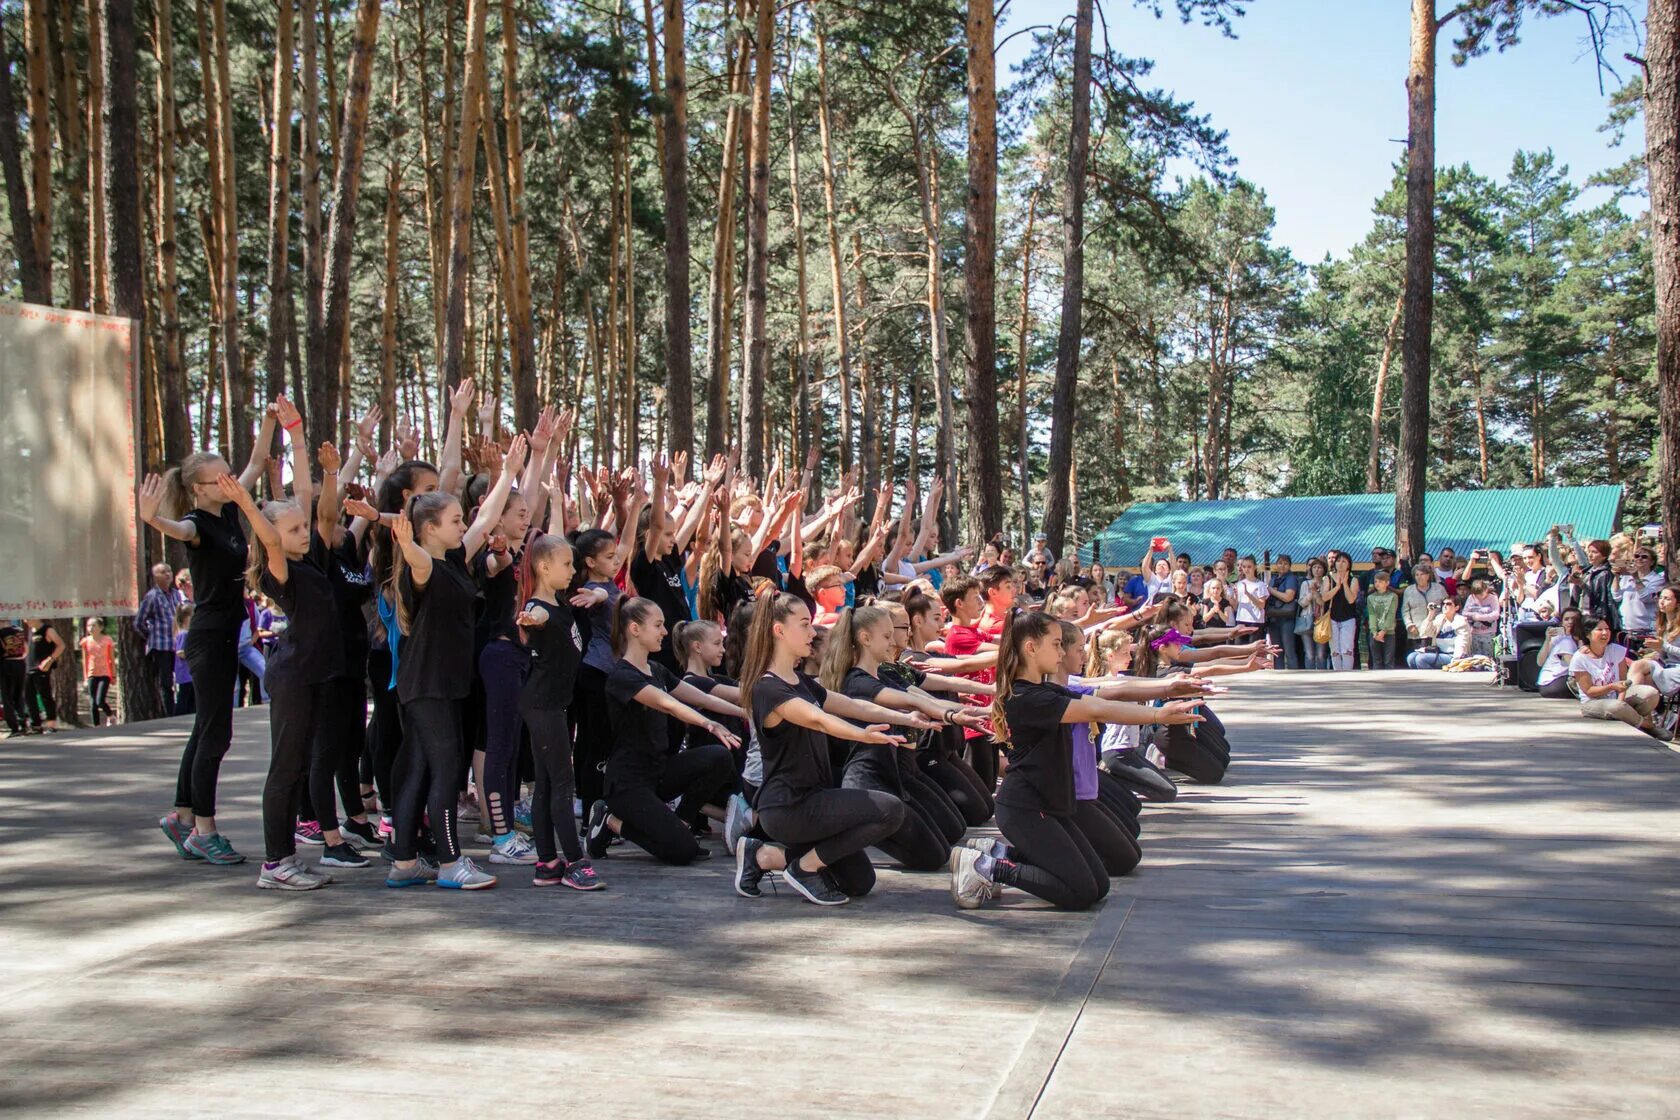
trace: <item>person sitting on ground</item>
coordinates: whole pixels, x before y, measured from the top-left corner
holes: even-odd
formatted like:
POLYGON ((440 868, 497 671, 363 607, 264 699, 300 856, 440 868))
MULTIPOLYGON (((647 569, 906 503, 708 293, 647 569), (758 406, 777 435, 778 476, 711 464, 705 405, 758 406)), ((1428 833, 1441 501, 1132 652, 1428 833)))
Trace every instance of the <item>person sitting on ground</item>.
POLYGON ((1431 644, 1422 645, 1408 654, 1406 661, 1408 667, 1414 669, 1440 669, 1464 657, 1469 656, 1471 631, 1469 623, 1459 613, 1460 601, 1449 597, 1428 606, 1426 617, 1416 636, 1431 644))
POLYGON ((1672 733, 1654 724, 1652 715, 1660 698, 1658 690, 1650 685, 1630 683, 1628 679, 1629 658, 1627 648, 1611 641, 1613 631, 1609 618, 1599 618, 1593 622, 1588 632, 1588 644, 1573 655, 1569 670, 1576 683, 1582 716, 1590 719, 1619 720, 1663 741, 1672 741, 1672 733))
POLYGON ((1586 644, 1586 634, 1583 624, 1584 617, 1578 608, 1571 607, 1564 611, 1558 627, 1549 629, 1539 655, 1538 690, 1541 696, 1550 699, 1573 699, 1572 682, 1569 671, 1569 665, 1574 653, 1586 644))

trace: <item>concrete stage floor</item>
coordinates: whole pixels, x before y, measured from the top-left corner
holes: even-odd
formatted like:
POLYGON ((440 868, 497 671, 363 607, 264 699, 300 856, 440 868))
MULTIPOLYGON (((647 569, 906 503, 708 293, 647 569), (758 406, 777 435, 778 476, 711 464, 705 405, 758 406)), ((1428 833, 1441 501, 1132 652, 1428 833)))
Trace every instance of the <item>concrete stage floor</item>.
MULTIPOLYGON (((1680 757, 1621 725, 1581 721, 1573 704, 1488 688, 1484 678, 1403 672, 1388 674, 1270 674, 1242 679, 1221 705, 1235 759, 1224 786, 1186 786, 1178 803, 1145 810, 1145 863, 1092 914, 1059 914, 1016 892, 978 913, 955 911, 943 877, 884 871, 876 895, 832 912, 798 902, 789 890, 752 902, 731 893, 729 860, 670 870, 621 845, 601 866, 607 892, 532 891, 528 869, 512 869, 493 892, 387 891, 378 865, 309 895, 257 892, 254 864, 228 869, 182 863, 153 824, 169 803, 184 725, 171 722, 0 742, 0 1111, 13 1115, 469 1117, 997 1117, 1431 1117, 1666 1116, 1680 1111, 1680 757)), ((247 854, 259 853, 258 793, 267 751, 265 712, 241 713, 223 784, 222 829, 247 854)))

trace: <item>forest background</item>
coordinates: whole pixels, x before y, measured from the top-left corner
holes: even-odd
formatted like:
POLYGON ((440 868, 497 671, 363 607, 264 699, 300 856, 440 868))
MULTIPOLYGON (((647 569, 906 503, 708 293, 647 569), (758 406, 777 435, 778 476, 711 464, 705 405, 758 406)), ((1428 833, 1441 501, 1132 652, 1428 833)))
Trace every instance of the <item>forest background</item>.
MULTIPOLYGON (((407 417, 430 452, 442 434, 446 389, 470 376, 495 399, 503 425, 528 426, 542 402, 578 407, 577 464, 625 463, 656 449, 738 446, 754 475, 820 444, 829 486, 855 465, 865 495, 886 479, 947 479, 947 540, 1047 528, 1057 544, 1091 535, 1134 501, 1394 489, 1406 263, 1405 147, 1353 250, 1309 264, 1274 241, 1274 211, 1187 91, 1158 89, 1148 60, 1125 55, 1128 23, 1165 18, 1240 36, 1244 5, 1226 0, 1078 3, 1061 23, 1008 30, 1029 43, 1013 71, 988 76, 997 12, 963 0, 134 0, 4 0, 0 148, 8 189, 0 288, 32 301, 110 311, 103 26, 113 8, 132 12, 147 448, 150 465, 211 445, 242 461, 262 401, 284 391, 305 403, 311 439, 347 436, 352 421, 379 403, 383 444, 407 417), (987 178, 996 183, 995 227, 983 211, 987 178)), ((1605 68, 1606 142, 1633 131, 1626 162, 1586 180, 1543 151, 1515 151, 1507 166, 1438 168, 1425 472, 1429 488, 1623 483, 1629 522, 1656 520, 1660 501, 1653 275, 1640 130, 1640 68, 1605 68)), ((1515 45, 1522 14, 1579 16, 1580 4, 1483 0, 1458 7, 1466 56, 1515 45)), ((1625 6, 1593 4, 1597 27, 1624 37, 1599 56, 1639 49, 1639 25, 1625 6)))

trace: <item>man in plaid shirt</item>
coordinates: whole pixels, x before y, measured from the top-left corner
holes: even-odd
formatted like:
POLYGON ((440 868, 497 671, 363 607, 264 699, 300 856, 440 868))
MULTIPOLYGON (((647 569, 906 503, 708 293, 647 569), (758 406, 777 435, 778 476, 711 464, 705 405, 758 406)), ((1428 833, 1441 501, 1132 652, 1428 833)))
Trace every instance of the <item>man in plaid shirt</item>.
POLYGON ((152 667, 155 685, 165 715, 174 713, 175 623, 175 613, 183 598, 174 586, 172 570, 167 563, 159 563, 152 568, 154 587, 146 593, 133 620, 133 627, 146 639, 147 659, 152 667))

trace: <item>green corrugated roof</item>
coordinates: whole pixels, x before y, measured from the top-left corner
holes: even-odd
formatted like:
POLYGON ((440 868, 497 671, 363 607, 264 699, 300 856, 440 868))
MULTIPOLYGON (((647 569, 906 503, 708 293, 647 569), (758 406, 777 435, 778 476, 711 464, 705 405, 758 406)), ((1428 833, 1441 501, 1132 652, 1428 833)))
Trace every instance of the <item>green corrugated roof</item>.
MULTIPOLYGON (((1134 505, 1078 552, 1088 563, 1097 544, 1104 563, 1134 566, 1156 535, 1170 538, 1176 552, 1189 553, 1197 563, 1211 563, 1226 546, 1242 554, 1289 553, 1298 563, 1335 547, 1363 560, 1374 546, 1394 547, 1395 539, 1393 494, 1361 494, 1271 499, 1152 503, 1134 505)), ((1432 554, 1449 545, 1459 552, 1482 546, 1504 551, 1515 541, 1539 541, 1553 524, 1573 524, 1580 539, 1609 536, 1616 528, 1623 491, 1616 485, 1466 491, 1428 492, 1425 501, 1425 538, 1432 554)))

